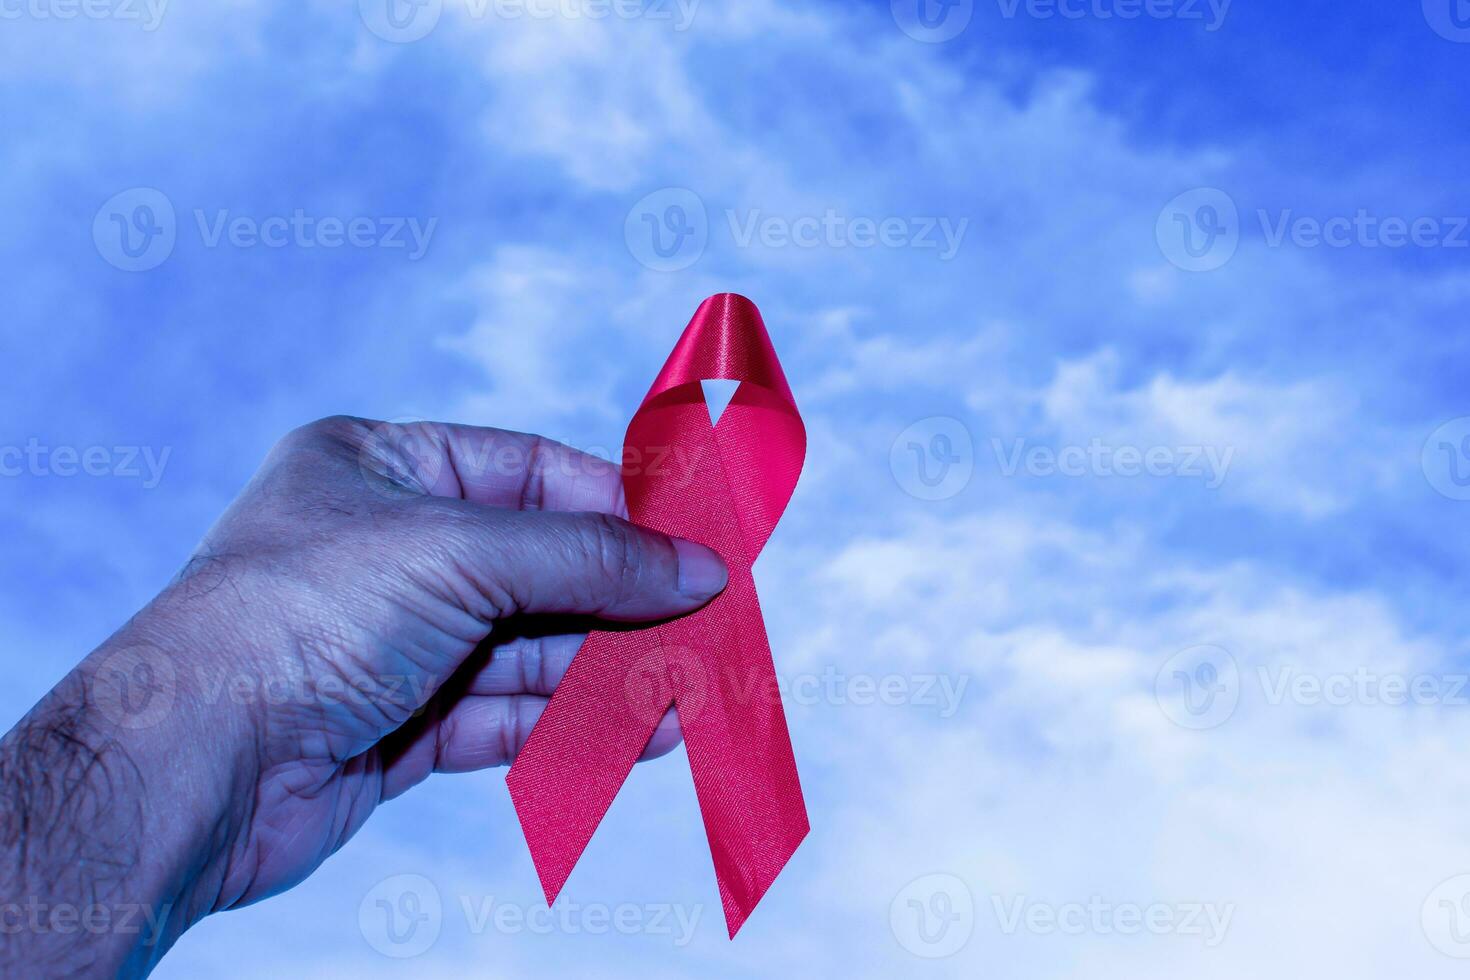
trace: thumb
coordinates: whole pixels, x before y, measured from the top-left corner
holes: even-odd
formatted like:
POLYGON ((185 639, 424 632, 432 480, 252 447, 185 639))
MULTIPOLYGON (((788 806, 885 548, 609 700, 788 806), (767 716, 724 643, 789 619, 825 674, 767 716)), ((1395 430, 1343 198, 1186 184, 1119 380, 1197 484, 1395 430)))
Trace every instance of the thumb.
POLYGON ((502 510, 456 501, 472 529, 466 539, 468 558, 459 564, 501 618, 514 613, 584 615, 618 621, 648 621, 683 614, 699 608, 724 589, 728 579, 726 565, 715 551, 695 542, 663 535, 609 514, 502 510))

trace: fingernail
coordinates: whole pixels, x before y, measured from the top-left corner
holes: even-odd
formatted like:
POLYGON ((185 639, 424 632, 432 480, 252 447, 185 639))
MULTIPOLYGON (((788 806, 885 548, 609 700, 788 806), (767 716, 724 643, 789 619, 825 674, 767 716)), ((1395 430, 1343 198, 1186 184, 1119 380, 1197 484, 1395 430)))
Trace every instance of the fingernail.
POLYGON ((722 591, 728 582, 727 568, 716 552, 695 542, 673 537, 672 542, 678 557, 677 587, 680 593, 688 597, 701 600, 708 599, 722 591))

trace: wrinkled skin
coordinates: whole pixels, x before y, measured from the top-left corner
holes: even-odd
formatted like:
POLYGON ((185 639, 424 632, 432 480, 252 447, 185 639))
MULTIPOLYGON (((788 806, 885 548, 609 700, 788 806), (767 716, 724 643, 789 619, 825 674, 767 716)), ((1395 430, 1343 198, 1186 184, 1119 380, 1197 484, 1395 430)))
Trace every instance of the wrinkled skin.
MULTIPOLYGON (((507 764, 521 747, 591 622, 644 623, 692 612, 725 586, 725 570, 713 551, 628 524, 617 467, 538 437, 495 430, 422 423, 401 426, 337 417, 312 424, 287 436, 205 538, 177 581, 66 678, 5 740, 4 766, 23 773, 31 761, 79 742, 101 761, 85 771, 105 774, 109 817, 76 817, 88 842, 119 841, 150 840, 127 873, 98 882, 44 867, 44 847, 6 856, 9 881, 132 897, 168 908, 167 935, 149 948, 91 949, 100 972, 144 973, 187 926, 208 913, 262 899, 302 880, 358 830, 376 807, 438 772, 462 772, 507 764), (138 826, 109 826, 136 817, 138 826)), ((9 820, 54 798, 32 788, 2 804, 9 820)), ((678 742, 677 720, 669 714, 648 746, 646 757, 666 752, 678 742)), ((40 784, 62 763, 47 757, 40 784)))

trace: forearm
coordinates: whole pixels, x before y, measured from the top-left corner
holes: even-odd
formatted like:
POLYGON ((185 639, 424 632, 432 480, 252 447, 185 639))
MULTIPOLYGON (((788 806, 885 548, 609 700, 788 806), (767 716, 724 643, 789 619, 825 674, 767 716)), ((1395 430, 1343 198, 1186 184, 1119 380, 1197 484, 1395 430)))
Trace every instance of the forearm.
POLYGON ((618 622, 656 622, 694 611, 726 587, 728 571, 714 550, 634 526, 621 518, 621 479, 617 470, 532 435, 424 423, 405 427, 334 417, 292 432, 211 532, 185 575, 72 672, 0 744, 0 977, 143 975, 189 925, 215 910, 260 900, 299 883, 349 838, 378 805, 439 771, 460 772, 502 764, 515 755, 581 641, 579 630, 591 617, 618 622), (538 625, 524 636, 485 646, 492 621, 521 617, 538 625), (554 642, 567 656, 554 670, 541 645, 554 642), (470 462, 487 459, 518 461, 489 473, 470 462))
POLYGON ((178 615, 179 595, 167 593, 71 672, 0 743, 0 976, 142 976, 185 929, 210 911, 217 896, 224 844, 244 817, 241 801, 250 799, 231 717, 207 717, 191 689, 189 664, 202 637, 178 615))

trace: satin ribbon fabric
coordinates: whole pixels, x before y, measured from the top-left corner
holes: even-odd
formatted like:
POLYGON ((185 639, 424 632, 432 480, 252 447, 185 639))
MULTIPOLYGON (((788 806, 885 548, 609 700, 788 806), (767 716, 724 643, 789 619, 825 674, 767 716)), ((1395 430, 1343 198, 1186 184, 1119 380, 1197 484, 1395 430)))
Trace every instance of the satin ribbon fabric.
POLYGON ((757 308, 745 297, 721 293, 702 302, 628 427, 624 449, 624 488, 632 522, 704 544, 719 552, 730 570, 724 593, 693 614, 648 628, 592 632, 580 649, 506 779, 548 903, 552 904, 669 704, 677 708, 731 939, 735 935, 810 829, 751 570, 789 501, 805 459, 805 429, 757 308), (714 378, 740 382, 717 424, 712 424, 700 381, 714 378))

